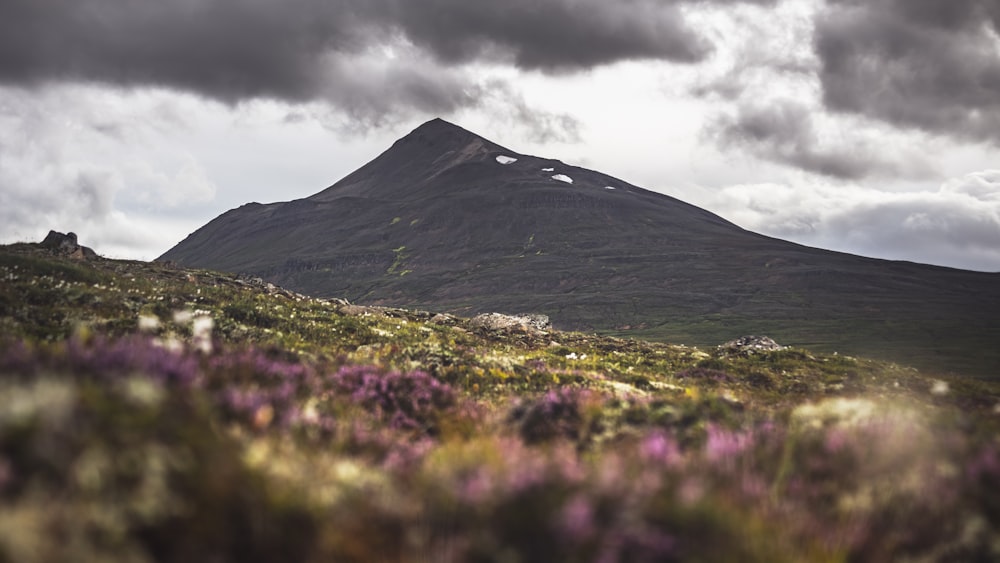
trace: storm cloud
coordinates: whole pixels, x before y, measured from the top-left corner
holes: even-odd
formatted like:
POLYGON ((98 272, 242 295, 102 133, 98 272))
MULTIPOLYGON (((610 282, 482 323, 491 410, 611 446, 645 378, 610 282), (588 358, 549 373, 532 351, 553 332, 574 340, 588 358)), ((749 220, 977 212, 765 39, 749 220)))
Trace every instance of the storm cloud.
POLYGON ((1000 26, 1000 0, 828 0, 828 5, 816 17, 815 49, 821 63, 820 78, 825 106, 836 111, 858 114, 900 126, 958 137, 1000 143, 1000 48, 997 33, 1000 26))
MULTIPOLYGON (((514 0, 507 2, 468 2, 464 0, 289 0, 282 2, 257 0, 1 0, 0 5, 0 83, 22 86, 58 81, 98 82, 124 86, 159 86, 188 91, 230 103, 260 97, 294 101, 325 100, 362 115, 386 109, 372 106, 372 97, 382 98, 381 104, 444 113, 479 102, 483 87, 455 68, 472 62, 511 64, 519 68, 547 72, 577 71, 625 60, 650 59, 689 63, 705 59, 712 46, 686 23, 679 2, 632 0, 610 3, 599 0, 514 0), (369 72, 375 59, 381 60, 376 73, 369 72)), ((743 0, 767 5, 774 0, 743 0)))
POLYGON ((507 145, 639 179, 641 184, 709 208, 750 228, 824 247, 994 270, 999 263, 996 152, 1000 139, 1000 0, 511 0, 507 2, 433 0, 0 0, 0 241, 35 240, 51 229, 76 231, 87 245, 132 256, 155 256, 209 218, 232 205, 304 196, 354 168, 427 117, 442 116, 507 145))

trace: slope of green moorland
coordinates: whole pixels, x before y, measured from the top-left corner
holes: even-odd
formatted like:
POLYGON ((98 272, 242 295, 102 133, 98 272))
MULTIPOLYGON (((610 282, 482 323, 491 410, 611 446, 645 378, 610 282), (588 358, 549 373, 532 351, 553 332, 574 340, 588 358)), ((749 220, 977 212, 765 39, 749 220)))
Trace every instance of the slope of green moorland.
POLYGON ((469 320, 428 312, 374 308, 314 299, 222 274, 139 262, 65 259, 31 244, 0 247, 0 561, 783 561, 996 560, 1000 553, 1000 386, 992 382, 944 377, 893 364, 795 349, 755 352, 724 348, 695 348, 517 326, 493 331, 469 320))

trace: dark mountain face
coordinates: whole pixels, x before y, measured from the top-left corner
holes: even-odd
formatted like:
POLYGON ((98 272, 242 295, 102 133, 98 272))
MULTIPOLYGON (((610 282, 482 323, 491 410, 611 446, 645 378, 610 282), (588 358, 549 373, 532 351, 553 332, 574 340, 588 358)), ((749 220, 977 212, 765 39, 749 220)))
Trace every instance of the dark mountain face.
POLYGON ((432 120, 395 143, 388 151, 327 189, 303 200, 265 205, 252 203, 221 215, 160 257, 187 266, 250 273, 308 295, 342 297, 358 302, 422 308, 466 314, 490 311, 548 313, 557 327, 620 333, 708 346, 748 333, 766 333, 784 343, 884 358, 927 368, 992 377, 1000 372, 1000 275, 870 259, 810 248, 748 232, 704 210, 593 171, 511 151, 445 121, 432 120))

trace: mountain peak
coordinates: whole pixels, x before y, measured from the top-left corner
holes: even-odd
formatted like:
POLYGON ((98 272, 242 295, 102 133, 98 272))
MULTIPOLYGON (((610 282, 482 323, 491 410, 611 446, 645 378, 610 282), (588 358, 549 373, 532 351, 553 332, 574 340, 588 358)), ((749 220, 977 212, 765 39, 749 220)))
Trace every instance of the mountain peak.
POLYGON ((329 201, 344 196, 386 198, 392 199, 404 194, 411 196, 415 194, 412 188, 459 165, 479 161, 487 161, 495 157, 494 153, 514 154, 513 152, 461 127, 439 118, 435 118, 421 125, 397 141, 386 151, 369 163, 327 189, 308 198, 313 201, 329 201))
POLYGON ((444 151, 460 149, 471 144, 481 144, 491 149, 499 149, 503 148, 478 135, 459 126, 439 118, 435 118, 424 123, 399 140, 397 144, 416 144, 444 151))
POLYGON ((435 131, 456 130, 467 131, 460 127, 439 117, 438 118, 434 118, 422 124, 415 129, 414 132, 421 131, 435 131))

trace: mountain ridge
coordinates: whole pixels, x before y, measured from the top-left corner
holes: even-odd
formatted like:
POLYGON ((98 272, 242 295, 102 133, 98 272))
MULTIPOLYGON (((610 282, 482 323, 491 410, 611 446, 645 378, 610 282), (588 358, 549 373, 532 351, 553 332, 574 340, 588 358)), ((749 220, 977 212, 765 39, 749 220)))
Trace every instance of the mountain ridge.
POLYGON ((225 212, 160 257, 183 265, 254 274, 304 294, 382 305, 418 307, 470 315, 491 310, 548 313, 556 326, 711 346, 747 333, 767 333, 800 345, 988 376, 1000 372, 1000 353, 989 351, 991 338, 1000 339, 1000 275, 862 257, 808 247, 747 231, 705 210, 599 172, 513 151, 443 120, 432 120, 415 129, 367 164, 311 197, 275 204, 251 204, 225 212))

